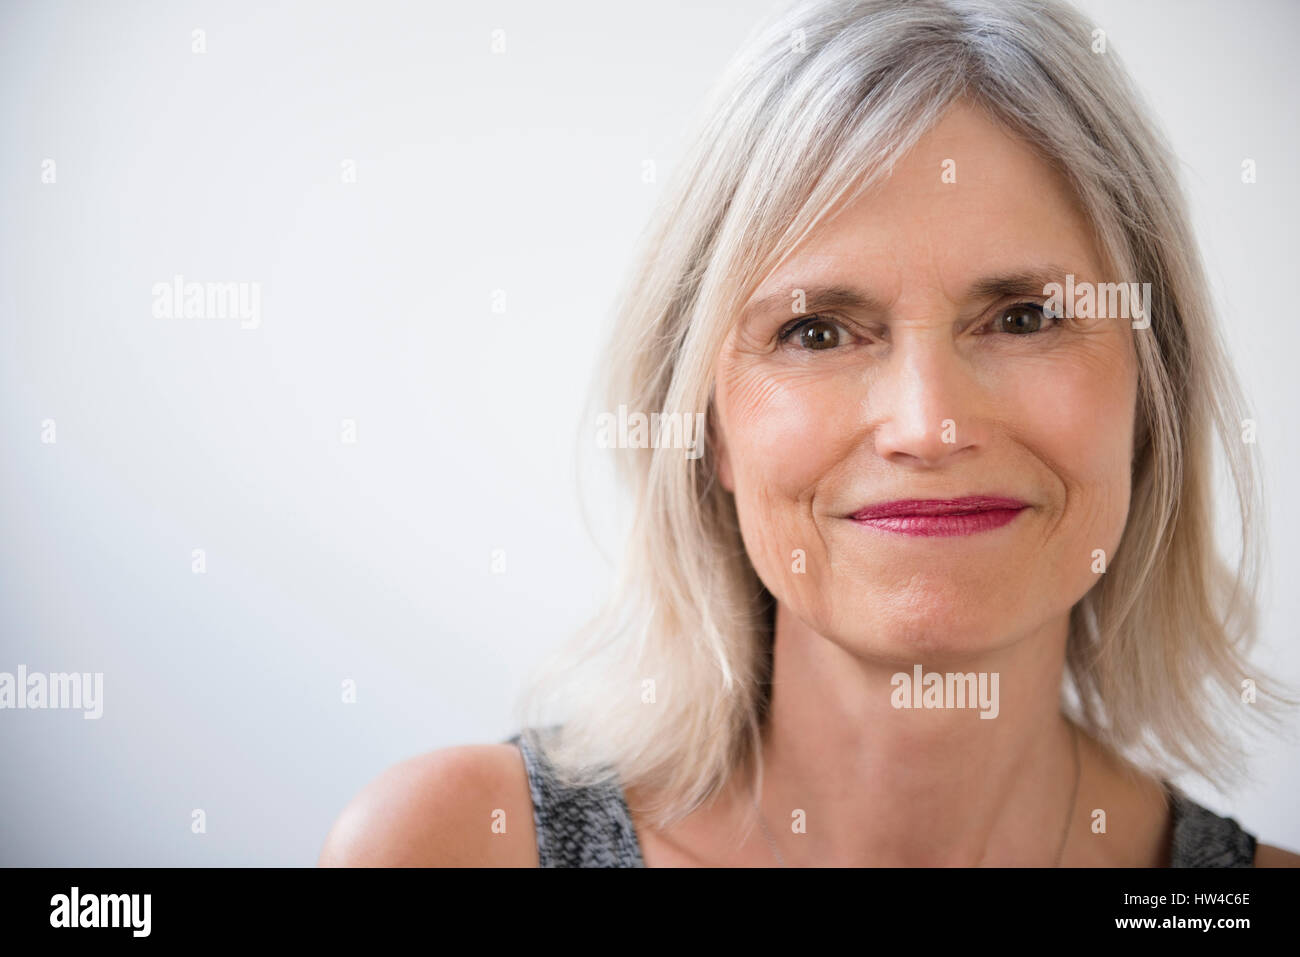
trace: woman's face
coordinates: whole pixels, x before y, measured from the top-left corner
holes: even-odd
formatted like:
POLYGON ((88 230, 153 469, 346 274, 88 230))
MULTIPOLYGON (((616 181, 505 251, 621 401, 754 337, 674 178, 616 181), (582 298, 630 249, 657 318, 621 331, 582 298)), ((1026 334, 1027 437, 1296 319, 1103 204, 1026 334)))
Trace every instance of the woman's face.
POLYGON ((1053 319, 1041 312, 1046 284, 1140 281, 1142 277, 1106 275, 1086 218, 1064 180, 1031 150, 967 104, 957 104, 914 148, 888 179, 828 223, 755 292, 721 350, 716 371, 719 478, 735 499, 747 552, 768 589, 812 630, 857 651, 913 661, 917 653, 977 653, 1017 640, 1069 610, 1099 579, 1096 550, 1109 562, 1121 538, 1129 504, 1137 383, 1134 331, 1129 318, 1053 319), (999 496, 1025 504, 979 517, 864 519, 864 508, 901 500, 953 500, 972 496, 999 496))

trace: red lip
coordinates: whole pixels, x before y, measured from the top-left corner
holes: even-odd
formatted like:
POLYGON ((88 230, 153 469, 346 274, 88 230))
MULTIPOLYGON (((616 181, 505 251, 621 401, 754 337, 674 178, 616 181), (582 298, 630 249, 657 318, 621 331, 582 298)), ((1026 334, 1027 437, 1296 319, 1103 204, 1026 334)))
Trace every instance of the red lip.
POLYGON ((1000 527, 1014 520, 1028 505, 1024 501, 998 496, 970 496, 956 499, 923 499, 897 500, 866 507, 849 516, 853 521, 886 531, 915 536, 942 536, 965 535, 1000 527))
POLYGON ((863 520, 912 515, 929 516, 959 514, 991 510, 1020 509, 1028 506, 1025 502, 1006 497, 970 496, 956 499, 923 499, 897 500, 863 508, 851 516, 855 520, 863 520))

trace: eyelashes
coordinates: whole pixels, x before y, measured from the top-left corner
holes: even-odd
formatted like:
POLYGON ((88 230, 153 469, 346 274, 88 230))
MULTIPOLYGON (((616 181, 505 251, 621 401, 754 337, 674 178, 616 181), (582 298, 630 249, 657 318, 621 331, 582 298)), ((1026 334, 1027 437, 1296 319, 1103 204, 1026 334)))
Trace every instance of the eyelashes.
MULTIPOLYGON (((847 331, 842 323, 831 317, 815 314, 797 319, 787 324, 780 332, 778 338, 779 342, 786 343, 796 332, 800 332, 800 344, 812 351, 820 351, 837 346, 841 340, 840 331, 847 331)), ((848 338, 849 334, 842 338, 848 338)))
POLYGON ((1009 316, 1018 314, 1022 316, 1027 316, 1033 322, 1040 324, 1034 328, 1029 330, 1020 329, 1014 333, 1004 329, 998 331, 1007 331, 1013 335, 1031 335, 1059 327, 1062 320, 1040 302, 1026 301, 1013 304, 999 311, 991 322, 986 324, 983 328, 992 325, 1009 316), (1041 323, 1051 323, 1045 329, 1041 327, 1041 323))
MULTIPOLYGON (((1063 320, 1056 316, 1039 301, 1023 301, 1008 305, 980 325, 978 335, 1001 334, 1020 337, 1028 337, 1057 329, 1063 320)), ((784 344, 798 334, 798 344, 810 351, 825 351, 835 348, 853 337, 847 322, 829 314, 809 314, 787 322, 778 332, 778 343, 784 344)))

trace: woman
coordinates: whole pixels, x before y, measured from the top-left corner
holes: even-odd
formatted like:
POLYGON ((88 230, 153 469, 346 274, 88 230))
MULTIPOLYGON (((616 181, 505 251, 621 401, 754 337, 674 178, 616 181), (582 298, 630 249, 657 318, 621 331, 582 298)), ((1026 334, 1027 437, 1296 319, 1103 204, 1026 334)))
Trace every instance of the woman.
POLYGON ((724 78, 628 288, 611 348, 605 409, 708 414, 703 455, 664 432, 616 453, 634 492, 635 514, 619 587, 607 610, 525 702, 520 734, 501 744, 447 749, 397 765, 358 796, 330 833, 321 863, 534 865, 1293 866, 1300 861, 1193 802, 1166 781, 1183 768, 1221 785, 1240 771, 1241 750, 1222 730, 1236 716, 1272 721, 1283 704, 1244 664, 1254 628, 1256 486, 1238 431, 1243 416, 1170 160, 1116 60, 1079 15, 1060 2, 819 0, 794 7, 755 36, 724 78), (1217 436, 1232 466, 1241 508, 1242 558, 1234 578, 1213 549, 1210 439, 1217 436))

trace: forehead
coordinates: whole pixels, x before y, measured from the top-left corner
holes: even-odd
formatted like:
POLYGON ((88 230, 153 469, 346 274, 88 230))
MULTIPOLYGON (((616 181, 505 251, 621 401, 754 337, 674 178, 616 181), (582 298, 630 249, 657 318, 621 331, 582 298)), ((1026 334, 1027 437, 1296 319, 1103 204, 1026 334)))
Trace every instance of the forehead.
POLYGON ((872 280, 886 296, 914 282, 937 283, 953 291, 982 276, 1016 270, 1027 261, 1071 263, 1095 268, 1099 262, 1091 225, 1066 178, 1030 145, 1005 130, 976 105, 960 100, 923 136, 882 181, 833 214, 756 292, 755 296, 818 278, 872 280))

